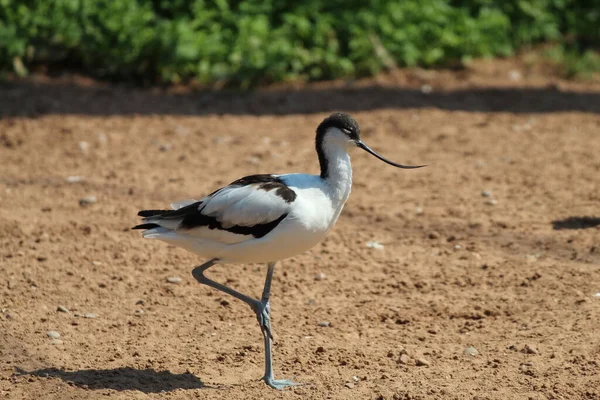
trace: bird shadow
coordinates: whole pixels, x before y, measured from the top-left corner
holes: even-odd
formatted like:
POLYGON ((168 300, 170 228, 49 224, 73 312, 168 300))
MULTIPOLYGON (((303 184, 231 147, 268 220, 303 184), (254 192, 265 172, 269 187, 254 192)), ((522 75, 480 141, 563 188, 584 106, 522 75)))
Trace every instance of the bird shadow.
POLYGON ((17 374, 34 376, 46 378, 57 378, 81 388, 90 389, 111 389, 119 391, 132 390, 148 393, 168 392, 178 389, 203 389, 211 387, 204 384, 199 378, 188 372, 181 374, 174 374, 168 371, 158 371, 151 369, 142 370, 126 367, 111 369, 95 369, 68 371, 56 368, 46 368, 28 371, 17 368, 17 374))
POLYGON ((600 226, 600 217, 582 216, 584 217, 569 217, 565 219, 552 221, 552 225, 554 230, 572 230, 594 228, 592 227, 600 226))

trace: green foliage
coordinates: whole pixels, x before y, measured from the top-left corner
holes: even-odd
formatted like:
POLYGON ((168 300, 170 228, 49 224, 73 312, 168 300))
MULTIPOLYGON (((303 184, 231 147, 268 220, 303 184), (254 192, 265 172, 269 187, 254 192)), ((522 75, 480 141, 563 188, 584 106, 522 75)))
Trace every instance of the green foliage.
POLYGON ((304 79, 313 80, 374 74, 385 68, 397 66, 435 66, 461 62, 475 57, 506 56, 523 46, 545 41, 562 43, 570 57, 581 58, 577 63, 579 70, 596 64, 598 55, 590 49, 600 44, 600 0, 376 0, 369 2, 354 0, 309 0, 297 2, 278 0, 0 0, 0 69, 26 74, 28 67, 37 63, 64 65, 81 69, 98 77, 141 82, 178 82, 193 79, 203 83, 218 82, 245 87, 264 82, 304 79))

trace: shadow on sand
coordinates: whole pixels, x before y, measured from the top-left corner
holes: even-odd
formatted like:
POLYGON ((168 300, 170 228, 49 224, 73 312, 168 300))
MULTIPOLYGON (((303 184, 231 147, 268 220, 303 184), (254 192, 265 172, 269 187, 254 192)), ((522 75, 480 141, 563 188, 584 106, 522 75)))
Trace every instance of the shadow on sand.
POLYGON ((210 388, 210 386, 206 386, 200 379, 190 373, 174 374, 168 371, 156 371, 152 369, 139 370, 132 368, 124 367, 115 369, 67 371, 55 368, 47 368, 30 371, 18 370, 18 375, 29 375, 47 378, 59 378, 66 382, 70 382, 76 386, 87 389, 111 389, 119 391, 130 390, 135 390, 147 393, 167 392, 179 389, 195 389, 210 388))
POLYGON ((552 221, 552 225, 554 230, 563 230, 567 229, 574 230, 582 229, 593 228, 600 225, 600 217, 595 217, 586 216, 582 217, 569 217, 565 219, 561 220, 556 220, 552 221))
POLYGON ((405 87, 389 87, 372 84, 368 86, 351 86, 319 88, 310 86, 299 89, 269 89, 252 92, 224 91, 188 91, 184 93, 168 93, 163 90, 138 89, 121 86, 85 86, 68 83, 55 83, 49 84, 30 81, 0 82, 0 117, 17 116, 34 117, 44 115, 69 114, 99 116, 122 115, 219 115, 223 114, 246 115, 271 115, 302 114, 337 111, 366 111, 380 109, 434 108, 453 111, 484 112, 539 113, 570 111, 600 113, 600 91, 563 91, 556 87, 488 88, 474 88, 446 91, 436 91, 426 94, 417 89, 405 87))

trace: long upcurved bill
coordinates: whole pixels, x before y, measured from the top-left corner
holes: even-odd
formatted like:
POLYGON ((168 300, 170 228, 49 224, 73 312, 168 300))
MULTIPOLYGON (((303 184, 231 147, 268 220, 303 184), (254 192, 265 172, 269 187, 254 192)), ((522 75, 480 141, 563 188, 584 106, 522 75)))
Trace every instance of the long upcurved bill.
POLYGON ((356 141, 357 146, 361 148, 367 152, 390 165, 400 168, 407 169, 414 169, 424 167, 427 165, 422 165, 414 166, 406 165, 395 163, 385 158, 377 153, 368 146, 363 142, 362 141, 358 141, 357 143, 356 141))

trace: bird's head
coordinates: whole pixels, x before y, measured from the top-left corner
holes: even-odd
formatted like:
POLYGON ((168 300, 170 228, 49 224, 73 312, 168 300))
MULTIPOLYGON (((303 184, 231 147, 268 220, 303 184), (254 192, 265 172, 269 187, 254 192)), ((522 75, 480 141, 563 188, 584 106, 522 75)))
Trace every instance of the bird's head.
POLYGON ((356 146, 362 149, 381 160, 398 168, 411 169, 424 167, 426 165, 412 166, 395 163, 378 154, 363 142, 360 137, 360 128, 356 120, 349 115, 344 113, 338 112, 331 115, 323 120, 319 125, 317 129, 317 148, 321 147, 324 141, 331 143, 335 143, 339 145, 347 148, 352 146, 356 146))

